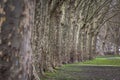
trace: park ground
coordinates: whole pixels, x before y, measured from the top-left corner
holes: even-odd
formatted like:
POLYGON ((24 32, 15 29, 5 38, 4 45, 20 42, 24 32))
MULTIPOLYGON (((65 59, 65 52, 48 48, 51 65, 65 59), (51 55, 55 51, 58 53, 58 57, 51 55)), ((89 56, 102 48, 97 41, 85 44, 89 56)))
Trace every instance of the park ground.
POLYGON ((46 75, 48 77, 42 80, 120 80, 120 56, 100 56, 98 57, 94 58, 96 59, 91 60, 78 63, 70 64, 63 65, 62 67, 56 68, 57 69, 53 72, 47 72, 46 75))

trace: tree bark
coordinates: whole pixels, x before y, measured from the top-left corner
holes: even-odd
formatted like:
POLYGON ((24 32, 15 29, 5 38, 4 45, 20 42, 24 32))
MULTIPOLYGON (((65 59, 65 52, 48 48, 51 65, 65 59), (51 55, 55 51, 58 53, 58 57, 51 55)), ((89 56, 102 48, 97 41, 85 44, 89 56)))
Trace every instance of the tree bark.
POLYGON ((32 58, 31 40, 31 31, 33 26, 34 20, 34 0, 2 0, 3 3, 4 1, 4 5, 2 4, 0 5, 3 5, 4 11, 5 15, 4 13, 5 20, 2 24, 1 29, 1 46, 0 51, 2 55, 1 58, 2 64, 0 65, 0 69, 2 73, 1 74, 1 80, 31 80, 32 70, 32 61, 31 56, 32 58))

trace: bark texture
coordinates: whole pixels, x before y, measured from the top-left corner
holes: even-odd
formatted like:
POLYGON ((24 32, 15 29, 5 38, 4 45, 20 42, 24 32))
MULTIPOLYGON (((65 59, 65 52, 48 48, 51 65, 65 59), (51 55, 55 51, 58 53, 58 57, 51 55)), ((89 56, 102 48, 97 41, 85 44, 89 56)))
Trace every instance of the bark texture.
POLYGON ((1 56, 0 61, 0 80, 31 80, 32 70, 32 61, 31 56, 32 58, 31 40, 31 30, 33 26, 34 14, 34 1, 32 0, 0 0, 0 6, 3 11, 3 16, 0 16, 0 19, 3 19, 4 17, 4 21, 2 22, 1 23, 1 35, 0 58, 1 56))

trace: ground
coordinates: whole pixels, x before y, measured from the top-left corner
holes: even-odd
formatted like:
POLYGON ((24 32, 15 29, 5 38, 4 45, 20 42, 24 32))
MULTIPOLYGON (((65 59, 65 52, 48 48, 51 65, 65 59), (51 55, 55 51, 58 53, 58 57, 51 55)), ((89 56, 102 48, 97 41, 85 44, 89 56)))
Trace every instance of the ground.
POLYGON ((48 78, 43 80, 120 80, 120 57, 100 57, 98 58, 97 58, 93 60, 79 63, 72 64, 68 64, 63 66, 59 68, 57 68, 57 70, 53 73, 48 73, 47 71, 46 75, 48 76, 48 78))

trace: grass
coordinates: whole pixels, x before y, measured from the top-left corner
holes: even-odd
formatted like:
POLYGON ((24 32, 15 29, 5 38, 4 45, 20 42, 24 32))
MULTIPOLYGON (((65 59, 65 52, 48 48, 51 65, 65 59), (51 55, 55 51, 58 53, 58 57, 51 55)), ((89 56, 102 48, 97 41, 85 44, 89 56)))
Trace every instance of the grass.
POLYGON ((46 72, 46 76, 48 76, 48 78, 46 79, 41 79, 44 80, 80 80, 78 79, 83 80, 88 80, 84 78, 87 78, 83 76, 82 77, 80 76, 81 74, 82 69, 80 69, 81 67, 79 66, 116 66, 114 67, 118 66, 116 67, 120 66, 120 56, 105 56, 107 57, 103 56, 99 56, 95 58, 96 59, 85 61, 86 62, 81 62, 72 64, 68 64, 64 65, 61 67, 57 68, 57 70, 56 71, 52 73, 50 72, 46 72))
POLYGON ((90 65, 103 66, 120 66, 120 57, 118 56, 113 57, 115 56, 108 56, 106 57, 98 57, 92 60, 79 63, 77 64, 84 65, 90 65))
POLYGON ((79 77, 75 77, 75 75, 73 74, 80 72, 81 71, 78 66, 78 68, 75 68, 75 66, 71 66, 68 64, 69 65, 65 65, 59 68, 59 69, 52 73, 51 72, 47 72, 46 75, 47 76, 49 77, 45 79, 42 80, 79 80, 77 78, 79 77), (71 75, 72 75, 72 76, 71 77, 71 75), (74 76, 74 77, 73 78, 73 76, 74 76))

